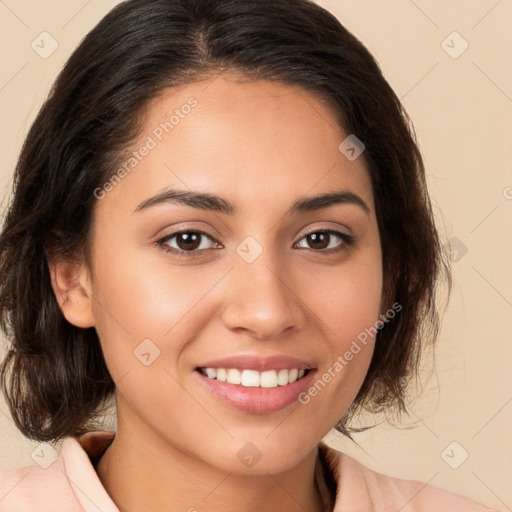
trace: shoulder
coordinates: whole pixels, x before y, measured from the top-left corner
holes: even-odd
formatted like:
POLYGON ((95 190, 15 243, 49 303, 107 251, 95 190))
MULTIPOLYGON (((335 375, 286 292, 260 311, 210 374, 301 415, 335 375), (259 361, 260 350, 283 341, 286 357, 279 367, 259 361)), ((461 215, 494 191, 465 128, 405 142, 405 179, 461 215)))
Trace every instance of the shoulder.
POLYGON ((47 464, 26 466, 0 475, 0 512, 52 512, 59 510, 70 512, 80 512, 92 510, 101 510, 105 512, 119 512, 102 485, 93 466, 94 462, 101 455, 113 438, 113 433, 105 430, 86 434, 78 438, 66 437, 63 441, 60 453, 57 458, 47 464))
POLYGON ((32 511, 49 512, 58 504, 61 510, 66 510, 72 512, 83 510, 77 507, 76 497, 63 470, 63 459, 59 456, 52 464, 45 468, 36 464, 20 468, 0 475, 0 512, 28 512, 32 511))
POLYGON ((355 511, 376 512, 380 511, 395 512, 500 512, 496 509, 491 509, 462 496, 441 489, 432 485, 414 480, 403 479, 379 473, 365 466, 353 458, 326 445, 322 442, 319 447, 332 472, 337 486, 336 495, 336 503, 333 512, 348 510, 355 511))

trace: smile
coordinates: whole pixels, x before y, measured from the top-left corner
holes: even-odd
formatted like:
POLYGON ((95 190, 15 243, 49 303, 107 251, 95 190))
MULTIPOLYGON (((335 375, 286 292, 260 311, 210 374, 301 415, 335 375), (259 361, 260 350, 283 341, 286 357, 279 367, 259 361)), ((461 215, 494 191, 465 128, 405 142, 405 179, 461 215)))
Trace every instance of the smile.
POLYGON ((241 370, 234 368, 210 368, 199 368, 199 371, 208 378, 227 383, 247 387, 274 388, 291 384, 304 377, 309 370, 293 368, 291 369, 269 370, 260 372, 255 370, 247 369, 241 370))
POLYGON ((314 368, 305 368, 299 369, 295 368, 274 370, 268 369, 261 371, 249 369, 225 368, 216 368, 209 367, 197 367, 194 373, 198 378, 200 383, 215 400, 229 407, 241 411, 260 415, 273 413, 294 405, 299 406, 298 396, 310 386, 317 372, 314 368))

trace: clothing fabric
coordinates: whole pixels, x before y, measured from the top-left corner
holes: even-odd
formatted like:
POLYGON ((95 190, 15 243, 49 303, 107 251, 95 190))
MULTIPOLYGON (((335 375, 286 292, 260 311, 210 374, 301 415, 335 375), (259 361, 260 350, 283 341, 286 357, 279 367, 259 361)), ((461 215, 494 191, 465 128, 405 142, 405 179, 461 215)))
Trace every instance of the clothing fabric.
MULTIPOLYGON (((0 512, 120 512, 104 488, 96 472, 96 464, 114 439, 115 432, 101 430, 88 433, 78 437, 66 437, 63 441, 59 455, 46 469, 37 464, 23 467, 0 476, 0 512)), ((322 442, 319 446, 319 462, 316 469, 316 475, 322 494, 334 502, 333 512, 500 512, 496 509, 491 509, 463 497, 417 481, 400 479, 378 473, 366 467, 351 457, 328 446, 322 442)))

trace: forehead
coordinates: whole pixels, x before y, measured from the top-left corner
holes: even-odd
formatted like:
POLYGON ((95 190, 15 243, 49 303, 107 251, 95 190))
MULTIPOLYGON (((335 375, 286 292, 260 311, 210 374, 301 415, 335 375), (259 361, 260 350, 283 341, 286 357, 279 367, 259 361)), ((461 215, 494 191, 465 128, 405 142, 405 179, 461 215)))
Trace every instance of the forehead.
POLYGON ((339 146, 349 134, 344 132, 338 121, 337 113, 317 96, 297 86, 275 82, 241 80, 237 77, 221 76, 165 90, 147 104, 140 136, 124 157, 119 167, 125 166, 123 178, 107 196, 111 200, 122 193, 117 199, 132 205, 167 186, 232 196, 234 201, 260 208, 274 201, 289 203, 290 196, 301 196, 329 191, 334 188, 347 188, 364 197, 368 203, 372 203, 371 183, 363 157, 351 161, 340 151, 339 146))

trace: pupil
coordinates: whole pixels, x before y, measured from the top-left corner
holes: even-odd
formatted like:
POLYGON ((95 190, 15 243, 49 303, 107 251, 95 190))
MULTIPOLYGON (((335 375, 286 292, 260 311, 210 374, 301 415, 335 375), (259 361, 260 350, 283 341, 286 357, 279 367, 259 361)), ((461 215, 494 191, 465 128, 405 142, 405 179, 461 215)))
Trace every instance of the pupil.
POLYGON ((308 235, 308 236, 311 242, 312 240, 313 246, 316 242, 317 246, 313 249, 322 249, 327 247, 328 246, 328 242, 329 234, 327 233, 315 233, 308 235), (320 246, 317 245, 320 240, 320 246))
POLYGON ((199 239, 198 234, 194 233, 182 233, 178 235, 178 244, 182 250, 192 250, 196 249, 198 245, 197 243, 199 239), (189 245, 192 244, 192 247, 189 245))

